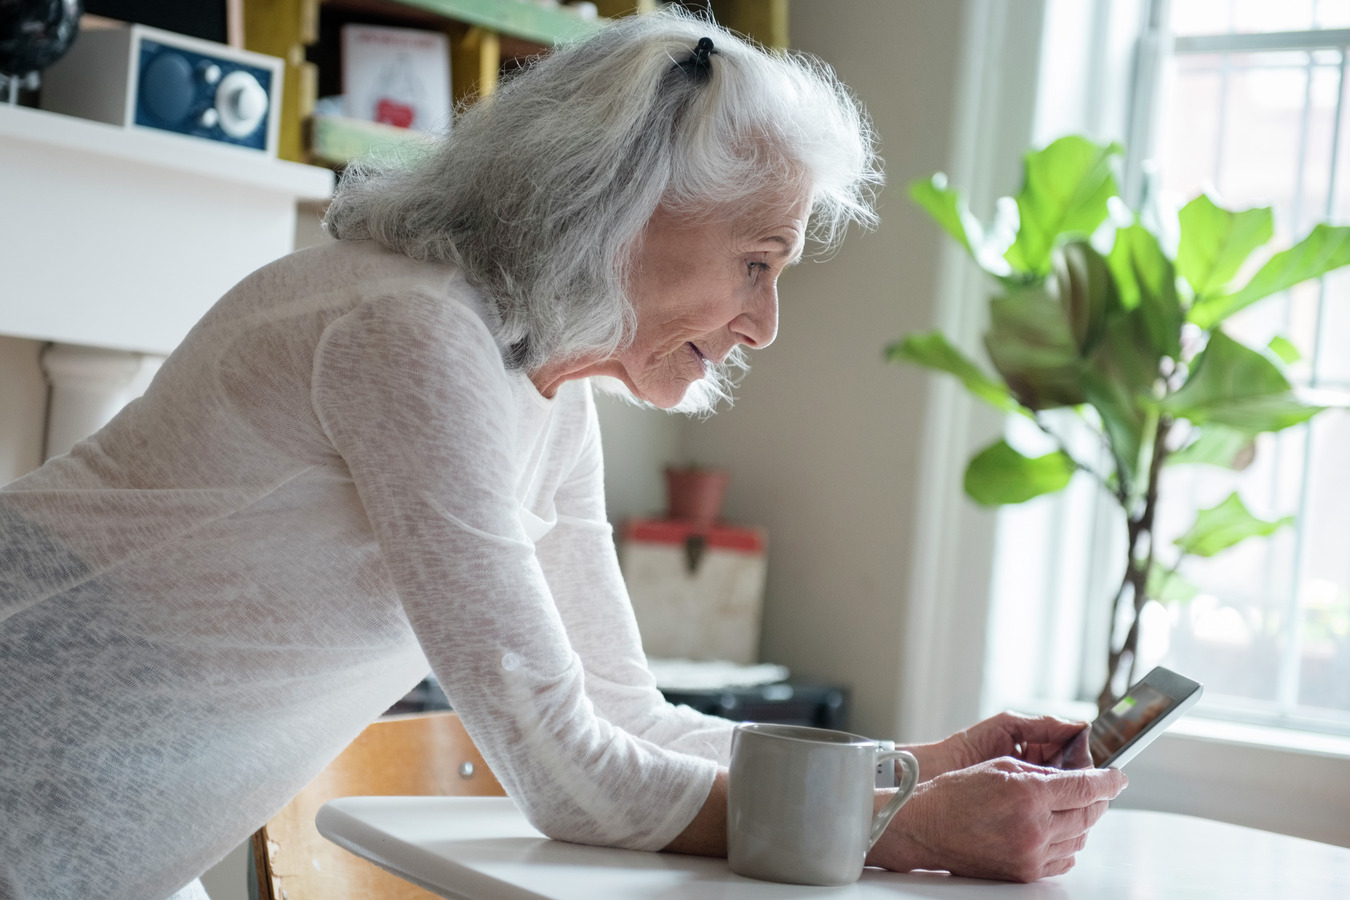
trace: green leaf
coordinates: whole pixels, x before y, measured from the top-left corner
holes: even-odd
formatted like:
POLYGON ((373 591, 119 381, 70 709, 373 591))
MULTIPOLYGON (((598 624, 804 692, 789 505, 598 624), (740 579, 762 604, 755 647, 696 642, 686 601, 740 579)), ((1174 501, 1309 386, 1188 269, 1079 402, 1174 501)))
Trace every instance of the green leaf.
POLYGON ((1004 256, 1013 269, 1035 275, 1044 275, 1050 270, 1052 250, 1061 236, 1089 237, 1108 216, 1107 201, 1119 193, 1111 167, 1111 157, 1123 152, 1119 144, 1098 145, 1078 135, 1058 139, 1040 151, 1032 151, 1025 156, 1025 179, 1016 201, 1019 214, 1017 239, 1004 256))
POLYGON ((1146 335, 1159 355, 1177 359, 1181 355, 1180 335, 1184 317, 1176 289, 1175 272, 1154 235, 1141 225, 1135 224, 1118 230, 1107 264, 1118 285, 1122 310, 1141 309, 1146 335))
POLYGON ((1164 604, 1186 604, 1199 594, 1199 588, 1176 573, 1155 564, 1149 572, 1146 591, 1149 598, 1164 604))
POLYGON ((947 188, 947 179, 945 173, 936 173, 931 178, 916 180, 909 185, 910 198, 920 206, 953 237, 959 241, 973 257, 983 240, 983 230, 978 220, 970 213, 966 204, 958 192, 947 188))
POLYGON ((1068 484, 1076 468, 1072 458, 1060 451, 1034 458, 1026 457, 1014 449, 1003 440, 999 440, 983 450, 970 461, 964 476, 964 492, 978 503, 988 506, 1020 503, 1038 496, 1060 490, 1068 484))
POLYGON ((1277 335, 1271 339, 1268 345, 1269 350, 1286 365, 1291 365, 1301 360, 1302 356, 1298 350, 1288 339, 1277 335))
POLYGON ((1085 401, 1081 381, 1082 364, 1076 340, 1052 282, 1010 286, 1007 292, 990 299, 990 325, 984 339, 990 360, 1020 403, 1033 410, 1076 405, 1085 401))
POLYGON ((1251 537, 1269 535, 1280 528, 1293 523, 1293 516, 1288 516, 1275 521, 1266 521, 1251 515, 1236 492, 1217 506, 1199 511, 1194 525, 1173 543, 1184 552, 1205 557, 1210 557, 1251 537))
POLYGON ((1190 284, 1197 299, 1201 300, 1222 293, 1252 251, 1268 242, 1273 235, 1273 217, 1271 208, 1263 207, 1234 212, 1217 207, 1207 196, 1202 194, 1191 201, 1179 213, 1180 237, 1176 264, 1178 273, 1190 284))
POLYGON ((1162 410, 1198 425, 1217 423, 1249 435, 1280 430, 1307 420, 1321 411, 1323 407, 1307 404, 1297 398, 1276 363, 1261 353, 1236 342, 1217 329, 1212 333, 1208 345, 1196 359, 1190 377, 1182 388, 1162 402, 1162 410))
POLYGON ((926 333, 908 335, 904 339, 889 346, 886 351, 887 360, 894 362, 909 362, 956 376, 971 394, 1000 410, 1029 414, 1016 401, 1006 386, 992 379, 964 354, 950 343, 939 330, 926 333))
POLYGON ((1255 274, 1247 285, 1234 293, 1198 302, 1191 307, 1189 319, 1206 330, 1254 302, 1350 263, 1350 226, 1333 226, 1318 224, 1304 240, 1287 250, 1276 254, 1255 274))
POLYGON ((1187 445, 1166 457, 1165 465, 1204 464, 1239 470, 1245 469, 1253 459, 1255 447, 1255 439, 1248 433, 1211 423, 1200 429, 1198 435, 1187 445))
POLYGON ((1052 273, 1050 279, 1057 287, 1062 308, 1081 355, 1088 356, 1100 341, 1109 314, 1120 307, 1115 282, 1104 258, 1086 241, 1075 241, 1066 244, 1052 253, 1052 273))
POLYGON ((1081 379, 1086 398, 1098 412, 1126 492, 1131 491, 1136 479, 1144 438, 1154 418, 1155 386, 1159 377, 1160 354, 1149 337, 1143 309, 1137 308, 1127 314, 1113 318, 1099 347, 1085 366, 1081 379))

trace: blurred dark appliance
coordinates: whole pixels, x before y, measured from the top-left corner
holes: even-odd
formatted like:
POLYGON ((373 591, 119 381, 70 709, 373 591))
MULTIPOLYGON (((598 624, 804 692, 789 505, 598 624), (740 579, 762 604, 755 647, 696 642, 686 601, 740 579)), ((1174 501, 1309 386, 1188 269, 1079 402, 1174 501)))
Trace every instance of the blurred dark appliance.
POLYGON ((141 25, 85 31, 63 58, 45 73, 41 97, 42 108, 126 127, 151 128, 275 155, 279 117, 276 107, 281 94, 283 60, 141 25))
MULTIPOLYGON (((664 697, 672 703, 687 705, 700 712, 737 721, 750 721, 800 725, 840 730, 848 729, 848 698, 846 690, 840 687, 816 683, 790 681, 746 687, 700 690, 663 690, 664 697)), ((449 702, 434 676, 429 676, 389 710, 390 715, 451 708, 449 702)))
POLYGON ((210 41, 242 47, 242 0, 84 0, 85 12, 129 23, 141 24, 210 41))
POLYGON ((848 704, 846 690, 837 686, 790 681, 754 686, 703 690, 663 689, 662 693, 670 703, 687 705, 700 712, 734 720, 799 725, 840 730, 848 728, 848 704))

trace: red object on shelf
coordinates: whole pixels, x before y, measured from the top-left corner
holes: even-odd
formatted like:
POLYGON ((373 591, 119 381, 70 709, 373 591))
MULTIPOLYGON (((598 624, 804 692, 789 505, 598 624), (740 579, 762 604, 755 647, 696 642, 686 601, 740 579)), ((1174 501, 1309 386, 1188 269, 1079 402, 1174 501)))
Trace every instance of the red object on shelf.
POLYGON ((709 525, 717 521, 729 479, 729 472, 723 469, 709 468, 683 468, 674 466, 665 468, 665 476, 667 496, 667 517, 673 519, 686 519, 709 525))
POLYGON ((623 534, 624 541, 684 545, 691 536, 701 536, 706 547, 756 554, 763 554, 768 539, 763 529, 725 524, 707 526, 696 520, 667 518, 663 519, 643 519, 631 520, 626 523, 623 534))
POLYGON ((767 534, 763 528, 685 519, 647 518, 625 522, 619 547, 620 562, 646 652, 653 657, 701 660, 723 660, 750 665, 757 661, 766 567, 767 534))

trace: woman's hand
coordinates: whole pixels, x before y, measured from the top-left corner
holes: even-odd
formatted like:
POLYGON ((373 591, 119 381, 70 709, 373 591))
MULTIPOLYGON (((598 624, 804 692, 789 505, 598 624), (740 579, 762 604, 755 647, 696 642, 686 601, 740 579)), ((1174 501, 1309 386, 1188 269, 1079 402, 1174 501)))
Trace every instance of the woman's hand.
POLYGON ((1119 770, 1099 769, 1067 771, 1038 765, 1006 756, 940 775, 921 784, 869 854, 866 863, 898 871, 941 869, 957 875, 1026 882, 1064 873, 1074 865, 1074 855, 1085 846, 1087 832, 1128 782, 1119 770))
POLYGON ((1085 768, 1093 765, 1087 746, 1087 723, 1067 720, 1051 716, 1029 716, 1003 711, 939 742, 905 747, 919 758, 921 778, 925 780, 1001 757, 1012 757, 1042 766, 1067 769, 1085 768))

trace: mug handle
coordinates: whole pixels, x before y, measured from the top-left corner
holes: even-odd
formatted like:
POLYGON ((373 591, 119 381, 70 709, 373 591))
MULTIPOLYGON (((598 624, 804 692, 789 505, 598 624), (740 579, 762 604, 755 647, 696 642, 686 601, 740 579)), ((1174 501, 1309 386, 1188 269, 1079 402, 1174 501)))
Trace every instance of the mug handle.
POLYGON ((919 765, 915 756, 908 751, 902 750, 880 751, 875 759, 878 763, 893 759, 902 766, 903 774, 899 781, 898 789, 895 795, 882 810, 874 817, 869 839, 868 850, 872 848, 901 807, 907 802, 917 786, 919 778, 919 765))

